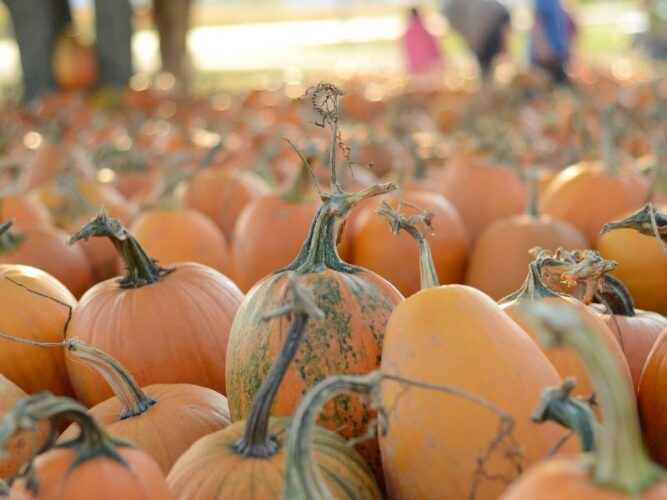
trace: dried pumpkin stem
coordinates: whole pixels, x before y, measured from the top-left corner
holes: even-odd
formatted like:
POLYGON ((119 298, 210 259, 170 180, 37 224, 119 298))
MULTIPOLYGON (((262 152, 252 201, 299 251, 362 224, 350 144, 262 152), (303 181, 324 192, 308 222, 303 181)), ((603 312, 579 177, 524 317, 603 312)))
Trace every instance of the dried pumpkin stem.
POLYGON ((0 225, 0 254, 11 251, 19 245, 24 239, 24 235, 10 230, 14 224, 14 220, 10 219, 0 225))
POLYGON ((603 170, 610 176, 617 176, 619 173, 619 162, 615 148, 614 134, 611 121, 612 115, 611 110, 605 110, 602 114, 602 131, 601 144, 602 150, 601 154, 603 170))
POLYGON ((528 274, 521 288, 517 291, 501 299, 497 304, 502 304, 507 302, 520 301, 535 301, 550 297, 557 297, 558 294, 549 289, 543 282, 541 278, 541 268, 540 263, 541 259, 538 257, 528 265, 528 274))
POLYGON ((393 209, 386 203, 382 202, 380 206, 376 209, 376 213, 385 218, 389 223, 393 234, 397 235, 401 229, 407 232, 416 240, 419 247, 420 257, 419 263, 420 267, 420 275, 421 289, 433 288, 439 286, 439 281, 433 260, 429 244, 422 232, 416 225, 422 224, 431 229, 432 213, 426 210, 419 214, 408 217, 398 211, 393 209))
POLYGON ((126 276, 118 281, 121 288, 137 288, 157 282, 160 278, 174 270, 160 267, 155 260, 149 257, 137 241, 119 221, 108 216, 103 209, 95 218, 85 225, 67 241, 70 246, 80 240, 86 240, 91 237, 107 237, 111 241, 126 267, 126 276))
POLYGON ((568 376, 560 387, 549 387, 543 392, 540 404, 531 417, 532 421, 538 423, 553 421, 568 429, 573 430, 579 436, 582 452, 589 452, 595 449, 597 426, 595 415, 588 404, 572 397, 572 392, 576 385, 574 378, 568 376))
POLYGON ((532 169, 526 171, 525 175, 528 189, 528 199, 525 211, 525 214, 530 217, 537 218, 540 216, 539 207, 539 203, 538 176, 536 171, 532 169))
POLYGON ((110 386, 123 407, 120 417, 122 419, 140 415, 156 402, 147 396, 130 373, 116 359, 99 349, 76 338, 71 338, 61 342, 43 342, 25 339, 0 332, 0 338, 41 348, 64 347, 75 356, 94 368, 105 380, 110 386))
POLYGON ((63 418, 77 423, 80 428, 80 434, 71 440, 55 446, 59 448, 69 448, 74 449, 76 453, 73 462, 73 466, 89 460, 103 456, 114 460, 123 465, 127 466, 125 459, 117 452, 117 446, 131 446, 126 442, 112 438, 104 430, 93 418, 85 407, 73 399, 62 397, 57 397, 47 392, 42 392, 19 400, 13 408, 5 415, 0 423, 0 448, 4 448, 9 438, 21 430, 33 430, 40 421, 49 419, 54 429, 57 424, 57 420, 63 418))
POLYGON ((607 347, 582 321, 575 310, 570 306, 556 306, 536 303, 524 305, 523 312, 526 318, 533 323, 547 345, 556 345, 571 349, 577 353, 584 363, 594 384, 603 419, 600 429, 599 438, 592 468, 592 475, 596 483, 611 489, 619 490, 629 495, 639 495, 647 488, 664 477, 664 472, 651 462, 643 446, 636 406, 632 394, 632 389, 625 380, 607 347))
POLYGON ((288 285, 293 297, 292 302, 288 307, 283 307, 276 311, 269 313, 265 318, 270 319, 287 314, 293 314, 293 319, 278 357, 255 396, 251 405, 246 423, 244 436, 234 445, 235 450, 244 456, 263 458, 277 453, 278 445, 273 437, 269 433, 270 410, 284 376, 298 349, 302 337, 309 319, 320 319, 325 316, 315 305, 307 290, 299 285, 295 273, 290 273, 288 285))

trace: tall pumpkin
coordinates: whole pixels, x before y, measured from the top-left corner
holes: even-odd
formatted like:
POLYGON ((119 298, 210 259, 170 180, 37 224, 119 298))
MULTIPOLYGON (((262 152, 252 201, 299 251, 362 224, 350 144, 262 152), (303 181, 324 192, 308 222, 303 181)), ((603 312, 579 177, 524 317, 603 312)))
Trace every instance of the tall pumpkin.
MULTIPOLYGON (((71 309, 76 305, 76 300, 63 284, 47 273, 36 268, 20 265, 0 264, 0 331, 30 341, 59 342, 63 339, 71 309)), ((63 348, 45 349, 0 339, 0 372, 28 394, 48 390, 58 395, 71 395, 72 391, 65 364, 63 348)))
POLYGON ((81 432, 76 438, 55 446, 51 443, 31 463, 29 474, 17 478, 11 485, 10 498, 34 499, 73 500, 92 498, 102 500, 124 498, 142 500, 167 500, 172 498, 159 467, 148 454, 122 441, 113 440, 87 412, 85 407, 73 400, 40 393, 22 400, 5 416, 0 424, 0 437, 10 436, 17 430, 33 429, 41 420, 51 419, 53 426, 56 419, 65 418, 77 423, 81 432))
MULTIPOLYGON (((323 314, 313 303, 308 290, 297 283, 294 275, 289 276, 289 286, 293 302, 263 317, 267 320, 290 312, 292 319, 276 360, 253 400, 247 419, 233 424, 225 429, 201 438, 180 458, 169 473, 168 482, 172 491, 179 499, 222 498, 250 500, 258 499, 280 499, 283 489, 286 448, 286 433, 294 424, 287 418, 270 417, 270 411, 278 390, 298 349, 310 320, 321 322, 323 314)), ((379 498, 379 492, 369 468, 353 449, 346 445, 344 440, 332 432, 317 426, 312 436, 316 465, 326 470, 328 484, 338 498, 379 498)), ((275 321, 286 327, 284 318, 275 321)))
POLYGON ((584 456, 551 459, 543 462, 525 472, 502 496, 502 500, 532 500, 537 498, 549 500, 620 500, 628 498, 659 499, 667 497, 667 474, 650 461, 643 446, 637 413, 631 389, 627 387, 620 372, 603 342, 586 325, 569 305, 543 305, 534 306, 530 311, 530 319, 542 332, 546 343, 570 348, 578 354, 588 368, 594 384, 603 419, 595 452, 584 456))
MULTIPOLYGON (((127 268, 124 278, 107 280, 96 285, 87 292, 73 311, 67 338, 77 337, 116 358, 131 371, 141 386, 158 383, 189 383, 211 388, 225 393, 225 358, 229 328, 242 298, 240 291, 228 278, 213 269, 194 263, 178 263, 169 268, 161 267, 147 255, 133 236, 116 220, 101 213, 72 237, 71 242, 90 237, 109 237, 127 268)), ((67 356, 67 366, 77 398, 90 407, 112 396, 112 392, 102 378, 84 364, 67 356)))
MULTIPOLYGON (((314 218, 300 253, 290 265, 264 278, 248 292, 239 309, 231 329, 227 357, 227 390, 232 420, 246 418, 252 400, 277 355, 282 332, 278 323, 263 323, 260 312, 276 308, 285 292, 288 271, 296 273, 313 293, 315 304, 325 313, 325 319, 307 327, 304 341, 278 392, 273 408, 273 414, 279 416, 291 415, 305 390, 324 377, 336 374, 362 374, 370 372, 378 366, 382 350, 382 338, 389 315, 402 296, 391 284, 372 272, 343 262, 337 253, 336 240, 343 222, 353 207, 363 200, 393 190, 394 184, 375 185, 354 193, 346 193, 340 189, 336 175, 335 150, 338 144, 337 121, 329 114, 334 133, 331 158, 332 193, 322 193, 322 204, 314 218)), ((341 398, 326 406, 320 421, 327 428, 340 431, 345 438, 364 433, 372 412, 359 402, 341 398)), ((362 444, 366 458, 379 470, 376 442, 362 444)))
POLYGON ((390 223, 408 231, 418 240, 422 267, 422 290, 399 304, 390 317, 386 330, 381 369, 384 375, 419 381, 428 385, 447 385, 478 396, 510 415, 515 423, 510 431, 499 424, 498 415, 485 408, 457 398, 435 397, 431 391, 405 387, 400 381, 383 385, 383 405, 390 412, 391 420, 386 433, 379 436, 388 493, 391 498, 495 498, 502 492, 508 481, 516 477, 524 467, 542 459, 562 437, 564 432, 551 423, 537 427, 530 423, 530 416, 543 387, 560 384, 560 377, 548 360, 526 333, 503 312, 490 298, 478 290, 462 285, 438 285, 427 241, 412 222, 400 214, 392 213, 390 223))

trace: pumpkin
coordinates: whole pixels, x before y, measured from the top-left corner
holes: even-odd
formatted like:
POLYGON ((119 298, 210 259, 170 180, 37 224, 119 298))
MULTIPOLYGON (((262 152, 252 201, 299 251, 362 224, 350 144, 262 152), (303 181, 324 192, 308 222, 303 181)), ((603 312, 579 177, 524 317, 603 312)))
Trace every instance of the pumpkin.
POLYGON ((576 381, 576 387, 572 394, 588 397, 594 394, 594 388, 589 378, 587 369, 577 357, 572 352, 559 349, 547 348, 540 344, 537 330, 521 316, 522 309, 529 303, 546 301, 567 304, 576 309, 588 328, 597 335, 605 344, 617 363, 619 369, 625 376, 626 382, 631 385, 631 374, 625 357, 612 332, 597 314, 580 301, 572 297, 557 294, 546 287, 541 278, 541 269, 548 257, 538 257, 530 264, 528 275, 523 285, 519 290, 500 301, 501 308, 538 344, 561 377, 574 377, 576 381))
MULTIPOLYGON (((376 216, 374 206, 366 205, 358 212, 352 232, 353 237, 351 263, 367 268, 385 278, 399 289, 405 297, 419 291, 419 265, 418 250, 407 234, 392 236, 382 218, 376 216)), ((462 280, 470 244, 466 229, 456 209, 440 194, 431 192, 411 190, 404 193, 400 201, 406 204, 417 205, 432 214, 432 227, 426 237, 434 251, 434 264, 444 283, 454 283, 462 280)), ((391 200, 390 206, 397 206, 399 199, 395 196, 391 200)))
MULTIPOLYGON (((88 412, 115 438, 128 440, 150 454, 166 475, 177 459, 199 438, 225 427, 230 423, 229 413, 226 398, 211 389, 190 384, 153 384, 141 389, 130 373, 116 360, 97 349, 77 339, 69 339, 64 343, 69 354, 91 366, 107 381, 114 391, 115 396, 91 408, 88 412)), ((63 442, 77 436, 78 429, 73 424, 58 438, 63 442)))
MULTIPOLYGON (((229 339, 226 376, 228 400, 233 421, 247 417, 250 404, 277 353, 277 344, 281 339, 279 325, 262 323, 260 312, 274 309, 283 297, 289 270, 301 276, 305 286, 312 290, 316 305, 326 314, 324 319, 306 329, 304 341, 278 392, 273 408, 273 415, 280 416, 292 415, 302 395, 310 386, 328 375, 368 373, 377 367, 381 356, 383 332, 389 315, 402 296, 391 284, 372 272, 343 262, 337 253, 336 240, 341 224, 354 206, 364 199, 391 191, 396 187, 390 183, 371 186, 355 193, 343 193, 336 178, 335 153, 331 155, 331 193, 322 193, 322 204, 313 220, 301 251, 292 263, 259 281, 246 295, 234 320, 229 339)), ((338 430, 346 439, 364 433, 372 412, 359 401, 341 398, 325 406, 320 422, 330 430, 338 430)), ((371 440, 358 446, 376 473, 380 475, 379 458, 375 441, 371 440)), ((337 143, 337 121, 332 121, 334 151, 337 143)), ((327 92, 327 84, 319 84, 317 92, 327 92)))
POLYGON ((269 193, 269 187, 260 177, 247 170, 236 170, 228 168, 207 167, 197 173, 177 191, 177 195, 183 206, 197 210, 209 217, 220 229, 228 241, 231 241, 234 225, 244 207, 252 200, 269 193))
POLYGON ((284 193, 262 196, 250 201, 243 210, 235 224, 231 244, 233 258, 233 270, 229 273, 242 290, 247 291, 259 280, 276 270, 284 267, 290 263, 298 252, 308 232, 310 225, 319 205, 312 197, 308 169, 304 164, 292 184, 284 193), (267 240, 272 244, 266 245, 267 240))
MULTIPOLYGON (((233 318, 242 298, 240 291, 228 278, 211 268, 195 263, 179 263, 170 268, 159 267, 144 251, 134 237, 116 220, 101 213, 72 237, 70 243, 89 237, 108 237, 115 246, 125 265, 126 274, 123 278, 106 280, 92 287, 73 310, 67 338, 79 338, 118 359, 135 377, 141 386, 158 383, 188 383, 207 387, 225 393, 225 358, 228 332, 233 318)), ((111 397, 112 392, 101 377, 88 367, 67 356, 67 366, 77 398, 89 407, 111 397)))
POLYGON ((541 212, 569 223, 578 229, 591 245, 594 243, 596 236, 603 224, 622 214, 640 207, 647 193, 648 184, 645 178, 632 167, 622 168, 614 157, 613 144, 609 136, 611 132, 607 131, 603 140, 603 160, 599 163, 582 162, 565 168, 554 178, 541 200, 541 212))
POLYGON ((142 212, 131 224, 130 231, 141 242, 146 251, 162 265, 166 265, 188 261, 199 263, 210 267, 222 273, 227 270, 229 263, 229 253, 226 240, 216 225, 202 213, 191 209, 163 209, 157 208, 142 212))
POLYGON ((42 393, 22 399, 3 419, 0 425, 1 435, 12 434, 16 430, 32 429, 42 420, 66 417, 79 425, 81 434, 76 438, 55 446, 51 445, 31 461, 29 473, 14 480, 11 485, 10 498, 35 499, 52 499, 56 500, 94 498, 101 500, 124 498, 160 500, 172 498, 160 469, 148 454, 122 441, 112 439, 87 412, 85 407, 73 400, 42 393))
POLYGON ((387 215, 392 223, 407 231, 417 239, 420 250, 423 289, 397 305, 387 324, 381 366, 384 376, 420 381, 427 385, 446 385, 478 396, 510 416, 511 428, 498 423, 498 416, 486 406, 479 406, 457 398, 435 397, 430 391, 408 388, 398 382, 383 385, 383 406, 391 414, 387 431, 379 437, 388 493, 391 498, 493 498, 500 494, 508 481, 517 476, 524 467, 543 458, 562 437, 563 432, 551 423, 538 427, 531 426, 529 418, 543 386, 560 385, 560 377, 549 361, 522 329, 515 323, 484 293, 464 285, 438 285, 428 243, 410 219, 396 212, 387 215))
MULTIPOLYGON (((0 264, 0 331, 26 340, 46 342, 58 342, 63 339, 71 310, 77 301, 62 283, 44 271, 31 267, 20 265, 0 264)), ((45 349, 0 339, 0 372, 27 393, 49 390, 58 395, 71 395, 72 391, 65 366, 64 352, 61 348, 45 349)))
MULTIPOLYGON (((47 432, 47 426, 41 425, 32 433, 24 431, 14 436, 6 443, 5 450, 5 454, 0 460, 0 479, 5 480, 18 473, 22 466, 30 460, 46 442, 47 432)), ((26 396, 26 393, 4 376, 0 374, 0 414, 5 414, 20 400, 26 396)))
MULTIPOLYGON (((321 321, 323 314, 313 303, 308 291, 297 284, 295 277, 290 275, 289 286, 293 298, 291 304, 280 309, 280 314, 291 313, 292 319, 276 360, 253 401, 248 418, 200 439, 176 462, 168 476, 168 482, 172 492, 180 499, 209 498, 230 498, 249 499, 281 498, 285 464, 285 433, 290 425, 290 419, 270 417, 271 407, 281 383, 305 333, 307 325, 311 319, 321 321)), ((349 498, 345 494, 352 491, 366 493, 360 498, 379 498, 379 492, 368 467, 352 448, 348 447, 342 438, 318 426, 312 437, 315 459, 318 465, 326 470, 328 484, 336 493, 336 498, 349 498)), ((277 321, 284 328, 284 318, 277 321)))
POLYGON ((61 88, 66 90, 81 89, 86 89, 94 85, 97 81, 99 70, 95 53, 92 47, 83 43, 75 33, 64 31, 58 38, 54 47, 52 65, 53 73, 55 81, 61 88))
POLYGON ((93 278, 89 262, 80 246, 67 247, 64 243, 68 235, 62 231, 52 227, 36 227, 17 232, 11 231, 12 220, 0 226, 0 264, 20 264, 35 267, 43 270, 54 276, 68 288, 76 297, 80 297, 93 283, 93 278))
POLYGON ((667 318, 654 312, 635 309, 631 295, 627 289, 621 281, 611 276, 606 276, 602 292, 604 304, 593 304, 594 309, 600 316, 615 336, 629 365, 633 381, 634 387, 638 387, 640 376, 646 360, 660 333, 667 328, 667 318))
POLYGON ((477 155, 462 154, 452 160, 448 168, 441 191, 454 206, 459 213, 473 242, 477 239, 486 228, 497 220, 521 213, 526 204, 527 192, 524 184, 516 170, 505 166, 492 164, 489 160, 477 155), (502 185, 502 189, 497 188, 502 185))
POLYGON ((664 330, 656 341, 647 358, 640 377, 638 388, 638 403, 644 437, 647 446, 653 459, 665 467, 667 463, 667 449, 664 438, 664 431, 667 420, 664 402, 665 371, 664 364, 667 347, 667 330, 664 330))
POLYGON ((0 220, 14 220, 14 227, 20 230, 38 226, 49 226, 51 221, 50 215, 47 209, 36 196, 24 194, 11 194, 0 197, 0 220))
POLYGON ((638 211, 619 221, 606 224, 601 235, 597 239, 595 246, 602 256, 620 264, 613 274, 623 282, 629 290, 637 307, 643 309, 667 315, 667 297, 664 292, 667 288, 667 260, 663 254, 650 226, 650 219, 647 205, 638 211), (636 228, 646 228, 641 232, 636 231, 636 228))
POLYGON ((587 243, 583 236, 570 224, 539 213, 537 202, 537 193, 536 178, 529 183, 530 199, 525 214, 513 216, 496 221, 483 232, 478 239, 471 254, 465 278, 465 283, 481 290, 491 296, 494 300, 498 300, 517 290, 525 277, 525 271, 532 259, 529 251, 535 247, 554 250, 562 246, 568 249, 585 248, 587 243))
POLYGON ((637 413, 631 388, 626 385, 624 377, 603 341, 589 329, 570 305, 536 304, 530 308, 530 319, 542 333, 545 342, 570 348, 578 354, 589 371, 589 375, 595 386, 597 398, 603 418, 596 445, 596 451, 585 457, 557 458, 540 463, 527 471, 501 496, 502 500, 545 499, 591 500, 636 498, 651 499, 665 498, 667 494, 667 475, 649 460, 643 446, 637 413))

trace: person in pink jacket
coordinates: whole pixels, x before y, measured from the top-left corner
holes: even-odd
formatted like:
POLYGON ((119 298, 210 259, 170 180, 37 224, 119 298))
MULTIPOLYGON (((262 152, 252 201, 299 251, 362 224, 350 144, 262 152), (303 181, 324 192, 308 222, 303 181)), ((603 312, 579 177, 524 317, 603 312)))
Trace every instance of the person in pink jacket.
POLYGON ((435 37, 429 32, 424 24, 417 8, 411 8, 406 29, 403 35, 402 40, 404 54, 407 72, 411 75, 424 75, 434 73, 441 69, 442 61, 442 56, 435 37))

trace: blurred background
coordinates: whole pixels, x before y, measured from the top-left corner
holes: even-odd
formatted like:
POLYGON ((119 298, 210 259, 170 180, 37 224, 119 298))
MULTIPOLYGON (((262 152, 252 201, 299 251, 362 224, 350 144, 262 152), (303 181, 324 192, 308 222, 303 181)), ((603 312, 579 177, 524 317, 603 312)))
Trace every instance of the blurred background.
MULTIPOLYGON (((450 29, 437 1, 410 2, 398 0, 194 0, 192 7, 191 27, 186 38, 193 67, 192 91, 198 94, 268 84, 272 81, 298 81, 311 78, 346 77, 359 73, 392 74, 404 66, 399 41, 405 27, 408 7, 419 4, 428 28, 437 38, 445 57, 445 69, 472 80, 476 78, 475 64, 459 36, 450 29)), ((577 55, 590 61, 611 67, 616 76, 620 77, 646 62, 633 40, 648 30, 647 1, 580 0, 566 2, 578 25, 577 55)), ((132 52, 137 85, 160 68, 159 41, 154 27, 151 1, 134 0, 132 52)), ((6 6, 0 2, 0 85, 4 94, 15 92, 20 83, 20 60, 6 6)), ((528 0, 507 0, 512 13, 511 58, 520 66, 528 61, 527 40, 532 21, 532 2, 528 0)), ((90 0, 72 0, 74 23, 85 40, 94 41, 94 9, 90 0)), ((667 1, 657 0, 651 9, 667 20, 667 1)))

